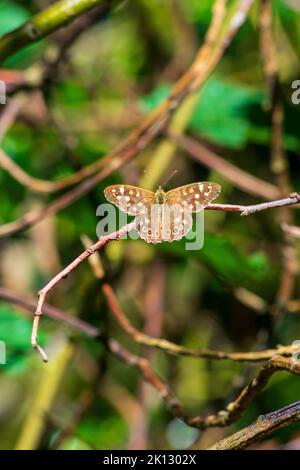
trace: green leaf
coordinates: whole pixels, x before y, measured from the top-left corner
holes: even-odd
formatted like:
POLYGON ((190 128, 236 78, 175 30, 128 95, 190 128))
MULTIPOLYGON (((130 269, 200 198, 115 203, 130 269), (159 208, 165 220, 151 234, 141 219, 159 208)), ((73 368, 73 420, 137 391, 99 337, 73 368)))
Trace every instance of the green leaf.
MULTIPOLYGON (((3 1, 0 6, 0 36, 1 36, 17 28, 25 22, 31 16, 29 11, 23 7, 12 1, 3 1)), ((30 65, 37 57, 43 46, 44 41, 41 41, 30 45, 22 49, 12 56, 7 59, 4 63, 6 67, 21 69, 30 65)))
POLYGON ((183 239, 181 241, 169 243, 164 243, 157 248, 181 257, 192 256, 197 258, 203 262, 211 269, 215 272, 217 276, 227 282, 250 289, 254 292, 259 293, 264 290, 264 286, 269 285, 272 274, 272 269, 268 262, 267 258, 261 253, 256 253, 249 256, 240 252, 235 245, 223 236, 209 233, 205 233, 205 242, 203 248, 199 250, 186 250, 185 244, 187 240, 183 239), (258 270, 258 265, 262 268, 258 270))
POLYGON ((0 305, 0 312, 1 326, 0 339, 5 342, 7 346, 7 350, 15 349, 24 350, 30 349, 30 342, 32 323, 29 319, 22 316, 18 313, 8 304, 7 305, 3 304, 4 305, 0 305))
POLYGON ((218 78, 212 78, 204 85, 198 102, 190 122, 190 129, 197 132, 215 142, 222 145, 234 148, 241 148, 246 144, 251 124, 249 119, 249 115, 253 107, 261 106, 265 94, 260 90, 244 86, 237 83, 226 82, 218 78))
POLYGON ((149 112, 156 108, 161 102, 165 100, 170 92, 171 88, 171 84, 162 84, 157 87, 150 93, 144 96, 141 101, 141 105, 144 110, 149 112))
POLYGON ((10 1, 2 1, 0 7, 0 35, 3 35, 12 30, 20 26, 24 22, 25 22, 30 15, 28 11, 23 7, 14 2, 10 1))

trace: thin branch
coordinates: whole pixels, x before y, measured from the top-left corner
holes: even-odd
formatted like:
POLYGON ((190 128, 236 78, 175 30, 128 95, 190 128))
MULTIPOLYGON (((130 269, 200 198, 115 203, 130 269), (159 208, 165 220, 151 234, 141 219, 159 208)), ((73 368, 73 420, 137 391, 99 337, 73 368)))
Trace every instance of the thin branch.
POLYGON ((61 0, 48 8, 29 19, 28 21, 18 28, 6 34, 0 38, 0 63, 13 54, 24 47, 37 41, 66 25, 79 16, 104 2, 104 0, 61 0))
POLYGON ((9 100, 11 101, 3 108, 1 113, 0 116, 0 141, 2 141, 4 135, 14 122, 25 100, 25 98, 23 95, 19 95, 9 100))
POLYGON ((215 153, 195 139, 184 136, 172 134, 168 130, 167 135, 181 148, 188 153, 187 155, 211 169, 219 173, 233 183, 233 185, 250 194, 262 197, 269 200, 275 199, 280 196, 279 191, 277 187, 250 174, 247 172, 240 169, 215 153))
POLYGON ((275 372, 282 370, 287 371, 296 375, 300 375, 300 363, 295 364, 291 358, 283 358, 280 356, 274 356, 268 363, 263 366, 249 384, 244 387, 236 399, 228 404, 225 409, 220 411, 216 414, 205 417, 199 416, 189 418, 184 420, 188 425, 202 429, 213 426, 226 426, 238 420, 251 403, 256 396, 264 389, 275 372))
MULTIPOLYGON (((41 192, 52 192, 56 184, 30 176, 18 165, 12 160, 8 156, 0 147, 0 166, 8 172, 13 178, 24 186, 29 188, 34 191, 41 192)), ((21 108, 25 101, 25 96, 19 95, 10 100, 3 110, 0 117, 0 143, 1 143, 6 132, 14 123, 21 108)))
POLYGON ((272 2, 269 0, 262 0, 260 3, 259 28, 260 28, 260 47, 262 62, 263 67, 266 81, 266 85, 269 96, 270 103, 272 103, 274 91, 276 85, 278 70, 277 58, 277 54, 272 28, 273 28, 272 13, 272 2))
POLYGON ((281 226, 282 230, 287 233, 287 234, 296 238, 300 238, 300 227, 292 225, 290 225, 286 223, 282 223, 281 226))
MULTIPOLYGON (((284 113, 283 104, 279 87, 278 77, 273 95, 272 110, 272 136, 271 159, 271 166, 275 176, 279 188, 282 195, 289 191, 291 187, 290 182, 287 156, 284 150, 283 144, 284 124, 284 113)), ((282 265, 282 272, 273 312, 277 316, 285 311, 288 302, 291 298, 294 291, 298 269, 297 253, 294 238, 290 236, 287 232, 283 231, 283 236, 284 242, 281 247, 282 265)), ((280 224, 294 225, 294 218, 292 213, 287 207, 283 207, 280 211, 280 224)))
POLYGON ((298 401, 268 414, 259 416, 256 421, 249 426, 226 438, 218 442, 206 450, 233 450, 244 449, 248 447, 252 444, 278 430, 289 425, 300 421, 300 401, 298 401))
POLYGON ((161 379, 153 370, 148 360, 133 354, 123 347, 120 343, 113 339, 110 339, 106 345, 108 350, 121 361, 132 367, 135 367, 139 371, 146 382, 156 389, 161 397, 165 402, 168 408, 173 415, 177 417, 185 416, 178 400, 170 389, 166 382, 161 379))
POLYGON ((245 205, 218 204, 210 204, 204 208, 207 210, 214 210, 229 211, 240 212, 240 216, 248 216, 252 214, 266 210, 299 204, 300 200, 300 193, 292 193, 286 198, 280 199, 273 201, 257 204, 245 206, 245 205))
MULTIPOLYGON (((74 260, 64 269, 51 280, 43 289, 39 291, 39 299, 34 319, 32 335, 32 345, 39 351, 42 356, 44 361, 47 361, 47 356, 37 342, 37 334, 40 317, 42 313, 42 309, 45 298, 49 291, 79 265, 83 261, 96 251, 100 249, 107 241, 118 239, 128 232, 134 229, 135 225, 135 221, 133 221, 112 234, 102 237, 93 245, 74 260)), ((288 198, 249 206, 242 206, 222 204, 211 204, 206 207, 206 209, 213 210, 236 211, 240 212, 243 217, 263 210, 289 205, 296 204, 300 201, 300 194, 292 193, 288 198)))
MULTIPOLYGON (((276 45, 276 41, 274 27, 272 0, 262 0, 260 7, 260 29, 261 51, 262 61, 270 100, 271 122, 271 168, 280 193, 281 197, 291 191, 291 187, 289 174, 288 159, 283 145, 284 127, 284 109, 281 88, 280 90, 278 55, 276 45)), ((297 255, 294 238, 284 231, 284 242, 281 248, 282 262, 283 268, 275 302, 272 308, 272 312, 275 320, 285 310, 294 290, 298 270, 297 255)), ((293 215, 288 208, 284 207, 280 211, 281 224, 293 225, 293 215)))
POLYGON ((297 346, 280 346, 275 349, 271 349, 253 352, 232 352, 216 351, 204 348, 197 348, 193 349, 182 346, 161 338, 155 338, 145 334, 136 329, 130 322, 122 310, 111 286, 107 283, 102 285, 102 290, 111 311, 120 327, 137 343, 149 347, 154 347, 173 355, 186 356, 197 358, 205 358, 222 360, 227 359, 240 362, 258 362, 270 359, 276 355, 285 355, 289 356, 298 349, 297 346))
MULTIPOLYGON (((106 2, 83 15, 61 34, 56 38, 57 46, 57 52, 53 46, 51 50, 51 59, 46 60, 40 68, 44 69, 40 72, 41 80, 34 88, 42 88, 45 92, 45 88, 52 84, 59 79, 59 67, 62 62, 66 63, 66 58, 69 48, 82 33, 90 26, 101 18, 111 7, 110 3, 106 2)), ((49 181, 33 177, 27 173, 18 165, 0 148, 0 166, 4 169, 16 180, 24 186, 35 192, 46 193, 54 193, 80 181, 81 180, 80 171, 57 181, 49 181)), ((0 142, 10 126, 14 123, 26 96, 20 94, 9 100, 7 105, 4 107, 0 117, 0 142)), ((13 93, 23 87, 21 83, 13 89, 13 93)), ((32 75, 36 76, 36 73, 32 75)))
MULTIPOLYGON (((232 352, 218 351, 202 348, 189 349, 163 339, 153 338, 143 334, 130 325, 130 328, 124 325, 125 320, 120 321, 119 317, 125 314, 116 313, 116 307, 112 304, 110 296, 107 298, 110 307, 116 319, 122 328, 132 337, 134 341, 145 346, 160 349, 170 354, 181 356, 188 356, 198 358, 204 358, 220 360, 230 360, 240 362, 258 362, 268 360, 276 355, 289 356, 299 349, 295 346, 278 346, 278 348, 252 352, 232 352)), ((98 338, 102 337, 102 331, 98 328, 76 317, 67 314, 61 310, 45 302, 44 301, 43 310, 44 315, 56 321, 64 323, 69 326, 92 338, 98 338)), ((20 293, 11 290, 0 286, 0 299, 12 303, 21 307, 30 313, 36 309, 36 302, 33 298, 29 298, 20 293)), ((104 283, 102 290, 105 296, 108 294, 104 283)))
POLYGON ((57 48, 56 55, 51 51, 51 59, 45 60, 44 67, 42 74, 41 81, 37 86, 42 88, 44 92, 50 86, 59 81, 59 77, 60 65, 65 64, 68 60, 68 53, 70 48, 81 35, 97 22, 100 22, 101 20, 113 6, 115 2, 111 0, 105 0, 97 7, 93 7, 92 11, 88 11, 83 14, 68 27, 54 37, 57 48))
POLYGON ((46 193, 50 193, 57 190, 57 184, 46 180, 42 180, 31 176, 27 173, 18 165, 12 160, 8 156, 0 147, 0 166, 4 169, 17 181, 24 186, 35 192, 46 193))
POLYGON ((218 46, 211 50, 211 45, 205 43, 200 49, 193 63, 189 69, 174 85, 168 98, 158 106, 126 140, 117 149, 88 167, 83 168, 80 173, 75 174, 81 179, 92 174, 94 175, 49 205, 41 210, 30 212, 13 222, 3 225, 0 229, 0 236, 6 236, 25 229, 38 222, 48 215, 55 213, 67 207, 86 194, 113 172, 121 167, 134 157, 161 133, 168 123, 173 114, 187 96, 197 90, 209 76, 245 20, 253 0, 239 0, 226 29, 218 46), (100 173, 93 174, 100 169, 100 173))
MULTIPOLYGON (((171 162, 172 158, 176 151, 176 145, 168 138, 163 138, 158 144, 152 154, 145 171, 138 184, 144 188, 150 190, 154 188, 171 162)), ((217 47, 226 17, 228 2, 227 0, 215 0, 212 10, 212 19, 203 42, 212 50, 217 47)), ((171 119, 168 127, 169 131, 179 134, 183 134, 189 123, 199 97, 199 93, 195 93, 187 98, 171 119)))
MULTIPOLYGON (((96 175, 92 178, 84 182, 72 191, 66 194, 59 199, 43 209, 35 211, 29 212, 19 219, 11 223, 5 224, 0 227, 0 237, 4 237, 24 229, 40 221, 46 216, 58 211, 62 208, 66 207, 80 197, 84 193, 88 192, 93 186, 94 188, 95 181, 102 181, 111 171, 110 167, 102 172, 96 175)), ((300 193, 292 193, 286 198, 277 200, 248 206, 243 205, 221 204, 210 204, 204 208, 207 210, 214 210, 240 212, 240 216, 247 216, 262 211, 270 209, 298 204, 300 201, 300 193)))
POLYGON ((276 360, 272 362, 272 360, 262 367, 250 383, 244 387, 236 399, 232 402, 228 404, 224 410, 220 410, 217 414, 205 417, 201 416, 190 417, 185 414, 180 403, 163 380, 155 374, 147 360, 134 355, 126 350, 118 343, 111 339, 107 346, 110 351, 120 359, 130 365, 135 367, 141 372, 144 379, 156 389, 164 400, 171 413, 176 417, 184 421, 187 425, 198 428, 203 429, 211 427, 224 427, 238 420, 246 409, 257 395, 263 390, 274 373, 279 370, 286 370, 300 376, 300 364, 293 367, 291 359, 283 358, 284 364, 282 365, 280 356, 276 356, 276 360))
MULTIPOLYGON (((187 424, 191 426, 203 429, 214 426, 226 426, 238 420, 254 399, 266 386, 274 373, 281 370, 287 371, 296 375, 300 375, 300 364, 296 363, 290 358, 283 357, 275 351, 267 351, 271 353, 270 360, 258 372, 252 381, 243 389, 235 400, 227 405, 225 409, 220 411, 216 414, 205 417, 201 416, 189 417, 184 414, 181 406, 177 399, 172 395, 170 400, 168 392, 165 391, 165 400, 169 408, 173 415, 181 419, 187 424)), ((149 346, 155 346, 168 352, 186 355, 185 352, 195 352, 169 342, 165 340, 152 338, 140 332, 133 327, 123 313, 119 305, 110 284, 103 284, 102 291, 106 297, 111 310, 121 327, 138 343, 149 346)), ((229 358, 225 356, 216 356, 220 359, 229 358)), ((239 360, 243 360, 243 352, 239 358, 239 360)), ((204 354, 208 351, 202 350, 204 354)), ((235 358, 230 354, 231 359, 235 358)), ((146 375, 144 379, 148 380, 146 375)), ((209 357, 204 355, 201 357, 209 357)), ((210 353, 215 353, 211 350, 210 353)))
MULTIPOLYGON (((73 316, 67 314, 57 308, 52 306, 45 302, 43 306, 43 312, 47 317, 51 318, 56 321, 62 322, 88 336, 94 338, 99 338, 102 334, 101 330, 87 323, 80 319, 73 316)), ((22 294, 0 286, 0 299, 5 301, 10 302, 21 307, 32 314, 36 307, 36 300, 27 297, 22 294)))
MULTIPOLYGON (((227 405, 225 409, 220 411, 215 415, 190 417, 185 414, 180 403, 167 385, 153 370, 148 360, 134 355, 124 348, 119 342, 112 338, 105 340, 106 348, 115 356, 123 362, 138 369, 142 373, 143 379, 156 389, 165 402, 168 408, 172 414, 186 422, 186 424, 203 429, 208 427, 217 426, 225 426, 239 419, 243 412, 257 395, 263 390, 271 376, 277 371, 286 371, 296 375, 300 375, 300 363, 294 363, 292 359, 281 355, 284 351, 284 347, 281 347, 276 350, 263 351, 249 354, 253 354, 252 358, 248 357, 249 361, 263 360, 258 358, 261 353, 265 354, 264 358, 272 354, 272 356, 267 364, 263 366, 255 377, 241 392, 235 400, 227 405), (253 356, 257 353, 257 357, 253 356)), ((44 303, 43 309, 45 314, 54 319, 65 323, 80 330, 89 336, 103 339, 101 331, 87 324, 81 320, 72 317, 44 303)), ((19 295, 1 287, 0 292, 0 297, 6 300, 17 304, 29 310, 32 306, 32 302, 25 298, 20 293, 19 295)), ((244 353, 235 353, 235 357, 231 354, 221 352, 202 350, 205 353, 200 357, 208 357, 212 359, 226 359, 239 360, 237 355, 240 354, 240 360, 245 360, 244 353)), ((166 344, 172 344, 167 341, 166 344)))
POLYGON ((50 290, 55 286, 63 279, 67 277, 76 267, 89 257, 96 251, 103 247, 108 241, 121 239, 120 238, 135 227, 135 222, 131 222, 123 227, 119 230, 108 235, 102 237, 92 246, 84 251, 64 269, 58 274, 42 289, 38 292, 39 298, 36 310, 34 316, 32 332, 32 346, 40 352, 44 362, 47 362, 47 355, 38 343, 38 331, 40 319, 43 312, 45 299, 50 290))

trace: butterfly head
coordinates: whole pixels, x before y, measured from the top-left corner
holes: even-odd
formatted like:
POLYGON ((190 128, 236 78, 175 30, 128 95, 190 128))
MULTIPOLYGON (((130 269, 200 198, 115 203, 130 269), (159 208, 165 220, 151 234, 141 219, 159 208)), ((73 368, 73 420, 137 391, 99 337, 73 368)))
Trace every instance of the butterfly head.
POLYGON ((166 195, 165 191, 163 190, 162 186, 159 186, 155 193, 155 200, 156 204, 163 204, 165 203, 166 195))

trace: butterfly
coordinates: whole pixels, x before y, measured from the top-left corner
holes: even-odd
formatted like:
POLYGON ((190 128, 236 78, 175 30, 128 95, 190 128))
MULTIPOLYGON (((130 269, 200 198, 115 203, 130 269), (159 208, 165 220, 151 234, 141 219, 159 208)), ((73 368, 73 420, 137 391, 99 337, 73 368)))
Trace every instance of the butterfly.
POLYGON ((192 227, 192 212, 198 212, 203 209, 220 194, 221 188, 219 184, 211 182, 197 182, 176 188, 166 192, 159 186, 156 192, 149 191, 138 187, 127 185, 111 185, 105 188, 104 193, 107 200, 115 205, 120 209, 125 212, 136 217, 136 228, 141 238, 150 243, 158 243, 166 241, 171 242, 175 240, 180 240, 192 227))

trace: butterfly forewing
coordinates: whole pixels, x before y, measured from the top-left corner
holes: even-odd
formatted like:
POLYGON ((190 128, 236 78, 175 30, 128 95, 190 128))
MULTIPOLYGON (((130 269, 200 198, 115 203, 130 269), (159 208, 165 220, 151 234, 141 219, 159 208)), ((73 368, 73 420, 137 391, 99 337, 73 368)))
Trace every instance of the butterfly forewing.
POLYGON ((197 212, 201 210, 212 201, 217 198, 221 191, 221 187, 217 183, 205 182, 199 182, 190 184, 168 191, 166 195, 166 201, 168 205, 178 204, 182 205, 184 209, 188 210, 190 212, 197 212))
POLYGON ((133 186, 129 185, 119 185, 117 184, 106 187, 104 191, 105 196, 108 201, 114 204, 118 207, 123 211, 131 215, 136 215, 140 214, 145 211, 145 209, 154 204, 155 200, 155 193, 150 191, 133 186))

